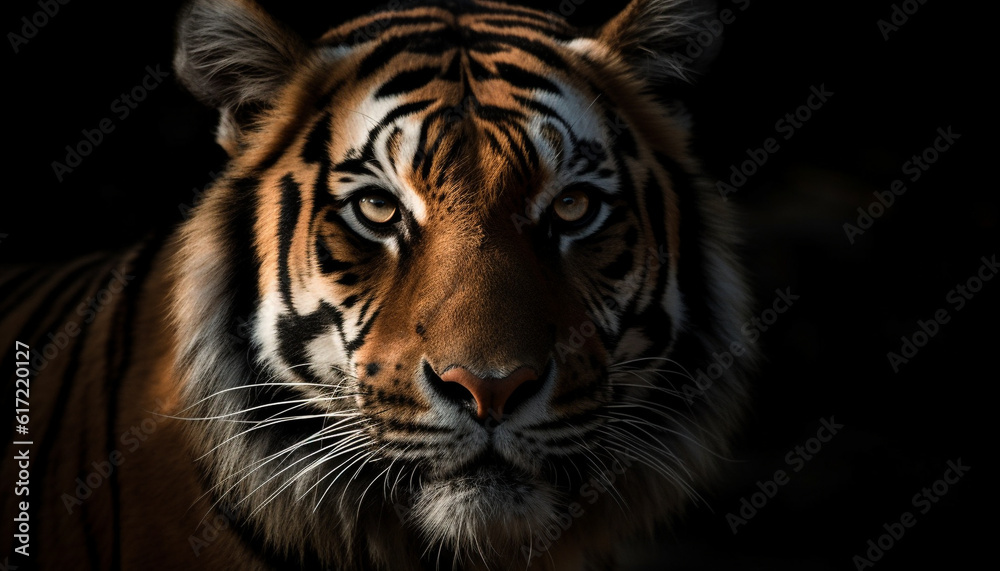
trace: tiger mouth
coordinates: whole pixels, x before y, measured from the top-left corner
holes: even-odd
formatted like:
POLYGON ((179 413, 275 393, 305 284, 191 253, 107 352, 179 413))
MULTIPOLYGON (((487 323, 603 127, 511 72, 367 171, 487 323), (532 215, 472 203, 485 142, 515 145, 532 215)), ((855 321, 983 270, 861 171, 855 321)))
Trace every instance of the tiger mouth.
POLYGON ((438 479, 444 480, 465 479, 483 479, 488 480, 529 482, 537 479, 537 475, 530 472, 501 457, 494 450, 489 450, 466 462, 459 466, 455 467, 440 475, 438 479))
POLYGON ((585 463, 577 462, 575 458, 549 459, 545 468, 534 470, 526 469, 490 450, 461 465, 433 475, 427 481, 439 484, 444 483, 458 488, 472 490, 489 490, 497 492, 508 491, 514 493, 522 493, 526 490, 544 488, 557 493, 569 495, 591 476, 585 463))

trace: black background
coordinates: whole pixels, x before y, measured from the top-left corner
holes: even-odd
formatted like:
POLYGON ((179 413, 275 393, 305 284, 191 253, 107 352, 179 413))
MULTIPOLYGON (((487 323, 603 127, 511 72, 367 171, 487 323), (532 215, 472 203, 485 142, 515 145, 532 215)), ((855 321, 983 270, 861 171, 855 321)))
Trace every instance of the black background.
MULTIPOLYGON (((972 469, 875 564, 877 569, 965 568, 996 531, 993 464, 999 279, 990 282, 958 312, 945 296, 979 270, 981 257, 998 254, 996 180, 990 91, 996 68, 988 33, 976 24, 989 16, 944 0, 929 0, 885 41, 876 23, 894 10, 890 1, 821 2, 720 0, 720 7, 735 9, 720 56, 687 99, 695 120, 696 150, 714 177, 723 179, 768 137, 778 137, 781 149, 730 198, 744 210, 745 257, 762 310, 785 287, 801 297, 759 340, 769 359, 756 383, 753 412, 729 469, 733 476, 671 532, 662 532, 657 555, 636 553, 637 569, 855 569, 852 560, 905 511, 915 512, 911 497, 943 476, 947 461, 959 459, 972 469), (842 228, 895 179, 906 179, 902 164, 932 144, 939 128, 950 127, 962 136, 852 246, 842 228), (832 417, 845 427, 734 535, 725 518, 779 469, 789 469, 784 455, 817 433, 821 418, 832 417), (911 361, 894 374, 886 355, 942 307, 953 317, 911 361), (813 85, 835 94, 786 142, 775 129, 776 121, 805 102, 813 85)), ((112 101, 142 82, 146 65, 169 70, 177 2, 75 2, 70 2, 16 52, 6 44, 5 190, 0 225, 0 262, 62 260, 97 249, 115 249, 144 236, 151 228, 175 224, 225 160, 212 138, 215 111, 203 108, 169 78, 122 121, 111 110, 112 101), (107 116, 116 128, 60 183, 50 165, 107 116)), ((305 2, 263 3, 308 38, 372 5, 314 7, 305 2)), ((570 17, 580 24, 594 24, 616 12, 623 3, 587 0, 570 17)), ((34 1, 5 2, 3 32, 21 33, 21 19, 40 10, 34 1)), ((534 3, 558 12, 559 1, 534 3)))

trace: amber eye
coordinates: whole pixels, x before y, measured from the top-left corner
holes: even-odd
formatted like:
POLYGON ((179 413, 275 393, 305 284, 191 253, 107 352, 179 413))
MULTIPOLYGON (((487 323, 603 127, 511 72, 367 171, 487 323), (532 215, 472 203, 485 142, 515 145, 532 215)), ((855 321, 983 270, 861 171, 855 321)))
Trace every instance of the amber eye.
POLYGON ((588 195, 581 190, 569 190, 559 195, 555 200, 553 204, 553 211, 560 220, 571 223, 579 221, 585 217, 589 210, 590 200, 588 195))
POLYGON ((399 208, 397 202, 386 193, 379 190, 362 193, 355 203, 357 211, 362 219, 363 222, 367 222, 379 226, 384 226, 395 222, 399 217, 399 208))
POLYGON ((579 184, 566 189, 554 199, 551 207, 556 223, 565 230, 570 230, 582 227, 590 222, 596 212, 599 201, 593 198, 589 190, 589 185, 579 184))

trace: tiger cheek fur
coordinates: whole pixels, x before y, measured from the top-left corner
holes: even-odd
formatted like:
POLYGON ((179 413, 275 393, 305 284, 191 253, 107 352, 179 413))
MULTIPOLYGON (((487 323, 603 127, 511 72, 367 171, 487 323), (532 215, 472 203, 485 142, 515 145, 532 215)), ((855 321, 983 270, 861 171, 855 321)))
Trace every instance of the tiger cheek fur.
POLYGON ((210 493, 274 559, 315 561, 345 569, 417 569, 443 559, 465 569, 573 568, 610 562, 615 541, 674 517, 715 473, 742 409, 744 375, 752 355, 723 373, 713 390, 690 402, 680 390, 711 353, 737 337, 748 307, 724 204, 703 183, 687 150, 687 132, 649 91, 682 73, 681 66, 647 55, 673 47, 692 16, 668 0, 636 0, 595 34, 585 34, 551 15, 492 2, 414 4, 392 13, 375 13, 333 29, 309 48, 248 1, 196 1, 182 17, 176 66, 183 83, 221 112, 218 140, 232 155, 231 165, 181 233, 173 307, 183 344, 178 361, 189 411, 204 420, 188 430, 210 493), (556 543, 539 546, 540 534, 597 486, 602 492, 556 543), (250 353, 207 340, 225 338, 241 317, 252 325, 250 353), (607 482, 609 466, 629 466, 615 484, 607 482))

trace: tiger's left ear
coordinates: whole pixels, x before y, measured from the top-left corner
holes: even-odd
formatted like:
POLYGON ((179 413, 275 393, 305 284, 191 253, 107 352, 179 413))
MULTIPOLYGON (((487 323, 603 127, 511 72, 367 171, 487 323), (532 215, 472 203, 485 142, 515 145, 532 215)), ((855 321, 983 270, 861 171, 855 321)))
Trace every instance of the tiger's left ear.
POLYGON ((237 153, 243 138, 243 131, 261 110, 269 107, 281 89, 289 80, 296 66, 306 51, 305 43, 295 34, 278 23, 252 0, 192 0, 182 13, 178 23, 174 67, 178 78, 201 102, 220 109, 220 120, 217 131, 217 141, 231 156, 237 153))
POLYGON ((632 0, 621 12, 599 29, 596 39, 617 52, 652 85, 690 81, 705 70, 721 47, 721 21, 716 20, 716 0, 632 0), (712 36, 705 46, 700 36, 712 36))

